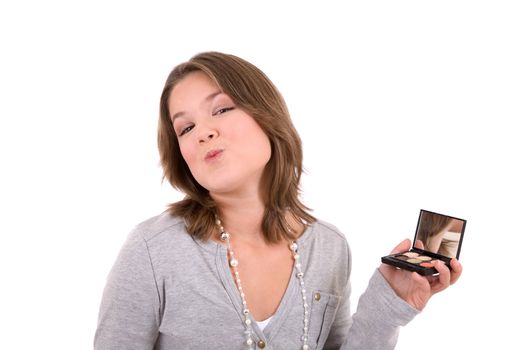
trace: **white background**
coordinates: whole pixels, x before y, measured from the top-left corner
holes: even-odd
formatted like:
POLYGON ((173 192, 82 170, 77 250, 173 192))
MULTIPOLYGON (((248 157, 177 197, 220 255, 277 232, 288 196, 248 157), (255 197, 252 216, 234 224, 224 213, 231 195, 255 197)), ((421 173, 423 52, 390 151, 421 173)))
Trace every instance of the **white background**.
POLYGON ((412 238, 420 208, 424 208, 468 219, 461 257, 465 271, 458 283, 432 299, 423 313, 401 331, 397 349, 420 347, 436 349, 516 348, 523 345, 523 265, 525 174, 523 165, 525 97, 525 11, 521 1, 453 1, 374 1, 301 3, 295 6, 266 0, 262 7, 246 1, 127 2, 31 1, 3 2, 0 6, 0 178, 0 272, 0 349, 91 349, 104 280, 128 232, 139 222, 164 210, 166 204, 181 197, 162 181, 156 145, 157 101, 170 68, 201 51, 216 50, 236 54, 261 67, 282 91, 303 140, 305 155, 304 199, 318 217, 333 223, 346 234, 353 250, 353 310, 380 258, 405 237, 412 238))

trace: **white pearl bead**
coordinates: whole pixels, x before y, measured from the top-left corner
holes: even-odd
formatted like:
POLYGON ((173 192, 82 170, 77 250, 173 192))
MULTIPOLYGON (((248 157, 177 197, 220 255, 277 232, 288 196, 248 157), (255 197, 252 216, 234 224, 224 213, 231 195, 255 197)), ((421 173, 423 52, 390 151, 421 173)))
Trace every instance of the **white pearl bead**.
POLYGON ((237 267, 238 265, 238 260, 234 259, 231 259, 230 261, 230 265, 233 267, 237 267))

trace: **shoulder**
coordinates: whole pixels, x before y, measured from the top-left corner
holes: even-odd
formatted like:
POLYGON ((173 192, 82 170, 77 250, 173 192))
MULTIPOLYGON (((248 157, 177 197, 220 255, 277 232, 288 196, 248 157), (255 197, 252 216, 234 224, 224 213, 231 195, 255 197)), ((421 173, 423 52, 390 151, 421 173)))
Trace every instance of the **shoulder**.
POLYGON ((346 236, 334 225, 322 220, 318 220, 311 224, 305 233, 303 244, 315 255, 325 256, 322 259, 328 259, 332 261, 336 260, 348 262, 348 267, 350 267, 351 253, 349 245, 346 236))
POLYGON ((338 247, 347 247, 348 243, 345 235, 334 225, 322 220, 318 220, 313 223, 309 229, 311 231, 309 234, 310 237, 305 238, 314 240, 317 244, 321 244, 324 246, 330 246, 332 245, 338 247))
POLYGON ((147 219, 139 223, 132 229, 127 238, 126 245, 130 246, 143 245, 150 246, 161 246, 173 241, 182 240, 192 240, 185 227, 185 223, 183 219, 172 215, 168 212, 164 212, 159 215, 147 219))
POLYGON ((174 216, 167 212, 165 212, 141 222, 132 229, 122 247, 119 256, 120 260, 124 261, 124 264, 134 264, 138 261, 142 261, 143 265, 147 265, 155 270, 157 275, 169 274, 169 271, 175 266, 186 266, 185 262, 195 262, 195 260, 185 258, 188 256, 202 256, 203 252, 206 257, 215 254, 214 246, 206 242, 201 242, 190 235, 186 229, 185 221, 180 217, 174 216))
POLYGON ((317 220, 315 224, 318 232, 319 234, 328 235, 331 239, 340 240, 346 241, 346 238, 344 234, 334 225, 328 222, 321 220, 317 220))
POLYGON ((166 232, 186 233, 185 224, 184 220, 182 218, 171 215, 169 212, 163 212, 162 214, 149 218, 136 225, 132 232, 136 234, 141 236, 145 241, 149 241, 154 240, 166 232))

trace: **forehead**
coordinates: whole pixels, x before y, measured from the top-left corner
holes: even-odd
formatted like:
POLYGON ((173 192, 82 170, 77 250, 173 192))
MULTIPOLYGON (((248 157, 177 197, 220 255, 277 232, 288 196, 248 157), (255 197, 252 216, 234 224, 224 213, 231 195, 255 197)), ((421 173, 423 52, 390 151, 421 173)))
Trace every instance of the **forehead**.
POLYGON ((212 93, 220 91, 219 87, 204 73, 199 71, 190 73, 177 83, 171 91, 168 101, 168 105, 171 115, 180 111, 178 110, 191 107, 192 105, 201 103, 208 96, 212 93))

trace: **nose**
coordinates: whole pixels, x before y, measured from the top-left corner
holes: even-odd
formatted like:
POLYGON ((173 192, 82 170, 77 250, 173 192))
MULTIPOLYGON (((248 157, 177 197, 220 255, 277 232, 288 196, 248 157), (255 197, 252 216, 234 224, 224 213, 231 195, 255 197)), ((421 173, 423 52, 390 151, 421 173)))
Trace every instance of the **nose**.
POLYGON ((198 140, 200 144, 206 143, 212 140, 218 136, 218 132, 215 129, 211 128, 204 128, 199 134, 198 140))

